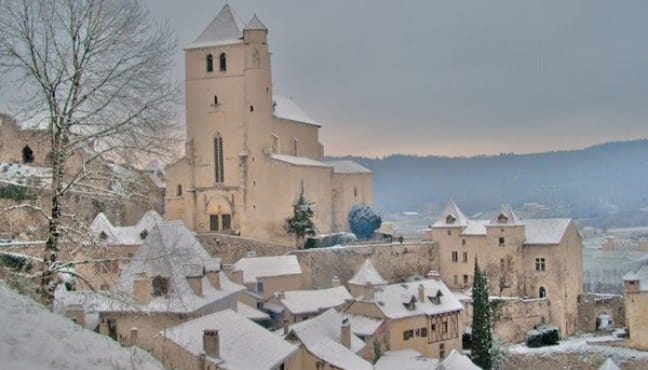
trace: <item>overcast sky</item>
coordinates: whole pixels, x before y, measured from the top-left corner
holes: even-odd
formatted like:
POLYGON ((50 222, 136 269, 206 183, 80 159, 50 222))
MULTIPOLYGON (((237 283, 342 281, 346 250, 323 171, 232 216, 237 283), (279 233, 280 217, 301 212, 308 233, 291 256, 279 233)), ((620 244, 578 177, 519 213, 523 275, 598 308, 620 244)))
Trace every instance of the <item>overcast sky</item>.
MULTIPOLYGON (((255 12, 269 29, 274 91, 293 98, 312 118, 323 124, 319 137, 329 155, 348 154, 374 156, 396 153, 456 155, 496 154, 503 152, 519 153, 579 148, 600 142, 648 137, 648 2, 642 0, 617 2, 588 0, 524 1, 514 0, 466 1, 410 0, 406 1, 350 0, 307 1, 301 0, 231 0, 230 5, 247 22, 255 12)), ((178 35, 179 44, 175 74, 183 81, 182 47, 194 40, 223 6, 224 0, 144 0, 154 17, 167 19, 178 35)))

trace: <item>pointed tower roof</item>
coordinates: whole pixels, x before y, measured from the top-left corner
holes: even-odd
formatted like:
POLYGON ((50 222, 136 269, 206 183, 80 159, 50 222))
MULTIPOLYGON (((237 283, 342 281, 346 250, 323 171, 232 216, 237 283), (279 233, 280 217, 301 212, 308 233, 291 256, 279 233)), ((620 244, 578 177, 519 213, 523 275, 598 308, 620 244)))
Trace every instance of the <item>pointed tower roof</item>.
POLYGON ((510 205, 502 205, 500 210, 490 221, 489 225, 507 225, 512 226, 517 225, 521 225, 523 224, 514 212, 510 205))
POLYGON ((457 226, 466 227, 468 224, 468 219, 461 211, 453 200, 451 199, 446 206, 439 219, 435 222, 434 227, 440 227, 457 226))
POLYGON ((194 42, 187 46, 188 49, 195 48, 231 44, 242 42, 242 32, 244 27, 244 23, 238 15, 230 8, 229 4, 225 4, 220 11, 194 42))
POLYGON ((366 259, 356 274, 348 282, 349 284, 358 285, 365 285, 368 281, 374 286, 386 285, 387 283, 378 272, 374 266, 369 259, 366 259))
POLYGON ((263 30, 267 31, 267 27, 263 24, 257 16, 258 15, 254 14, 253 18, 245 25, 244 30, 263 30))

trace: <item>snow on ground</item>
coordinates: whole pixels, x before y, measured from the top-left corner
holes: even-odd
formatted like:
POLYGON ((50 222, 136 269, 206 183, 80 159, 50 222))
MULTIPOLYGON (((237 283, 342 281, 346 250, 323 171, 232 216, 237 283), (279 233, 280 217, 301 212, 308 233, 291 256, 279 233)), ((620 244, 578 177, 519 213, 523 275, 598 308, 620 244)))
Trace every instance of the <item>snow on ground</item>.
POLYGON ((116 369, 158 369, 164 368, 146 352, 137 348, 124 348, 109 338, 81 328, 68 319, 50 312, 30 299, 13 292, 0 282, 0 343, 0 368, 28 370, 37 369, 116 369))
POLYGON ((604 342, 620 342, 624 340, 613 335, 601 336, 595 336, 591 334, 584 334, 581 336, 568 338, 555 345, 536 348, 530 348, 523 344, 513 345, 506 347, 505 351, 511 354, 518 355, 533 355, 548 356, 565 353, 583 353, 592 352, 611 357, 616 360, 624 360, 640 358, 648 358, 648 352, 640 351, 622 347, 617 347, 605 344, 604 342), (602 344, 595 344, 600 341, 602 344))

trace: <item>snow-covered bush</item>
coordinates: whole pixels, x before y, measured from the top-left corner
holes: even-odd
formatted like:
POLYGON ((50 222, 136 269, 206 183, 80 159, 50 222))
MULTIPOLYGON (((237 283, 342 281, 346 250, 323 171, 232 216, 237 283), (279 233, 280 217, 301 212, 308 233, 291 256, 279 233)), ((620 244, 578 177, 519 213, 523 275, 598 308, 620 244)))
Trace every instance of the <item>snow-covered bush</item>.
POLYGON ((349 213, 348 218, 351 231, 359 238, 363 239, 367 239, 372 237, 375 230, 379 228, 382 222, 382 219, 379 213, 371 208, 370 206, 362 204, 354 205, 349 213))
POLYGON ((560 339, 560 332, 558 327, 551 325, 543 325, 535 328, 527 333, 527 339, 526 343, 528 347, 532 348, 544 346, 549 345, 553 345, 558 343, 560 339))

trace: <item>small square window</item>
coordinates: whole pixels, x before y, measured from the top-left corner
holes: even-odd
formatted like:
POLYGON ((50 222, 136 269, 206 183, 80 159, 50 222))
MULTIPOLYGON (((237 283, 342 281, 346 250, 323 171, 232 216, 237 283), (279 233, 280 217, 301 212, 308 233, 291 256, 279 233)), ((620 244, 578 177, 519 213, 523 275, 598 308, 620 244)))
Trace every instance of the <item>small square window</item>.
POLYGON ((505 244, 505 238, 503 237, 499 237, 499 246, 504 246, 505 244))

